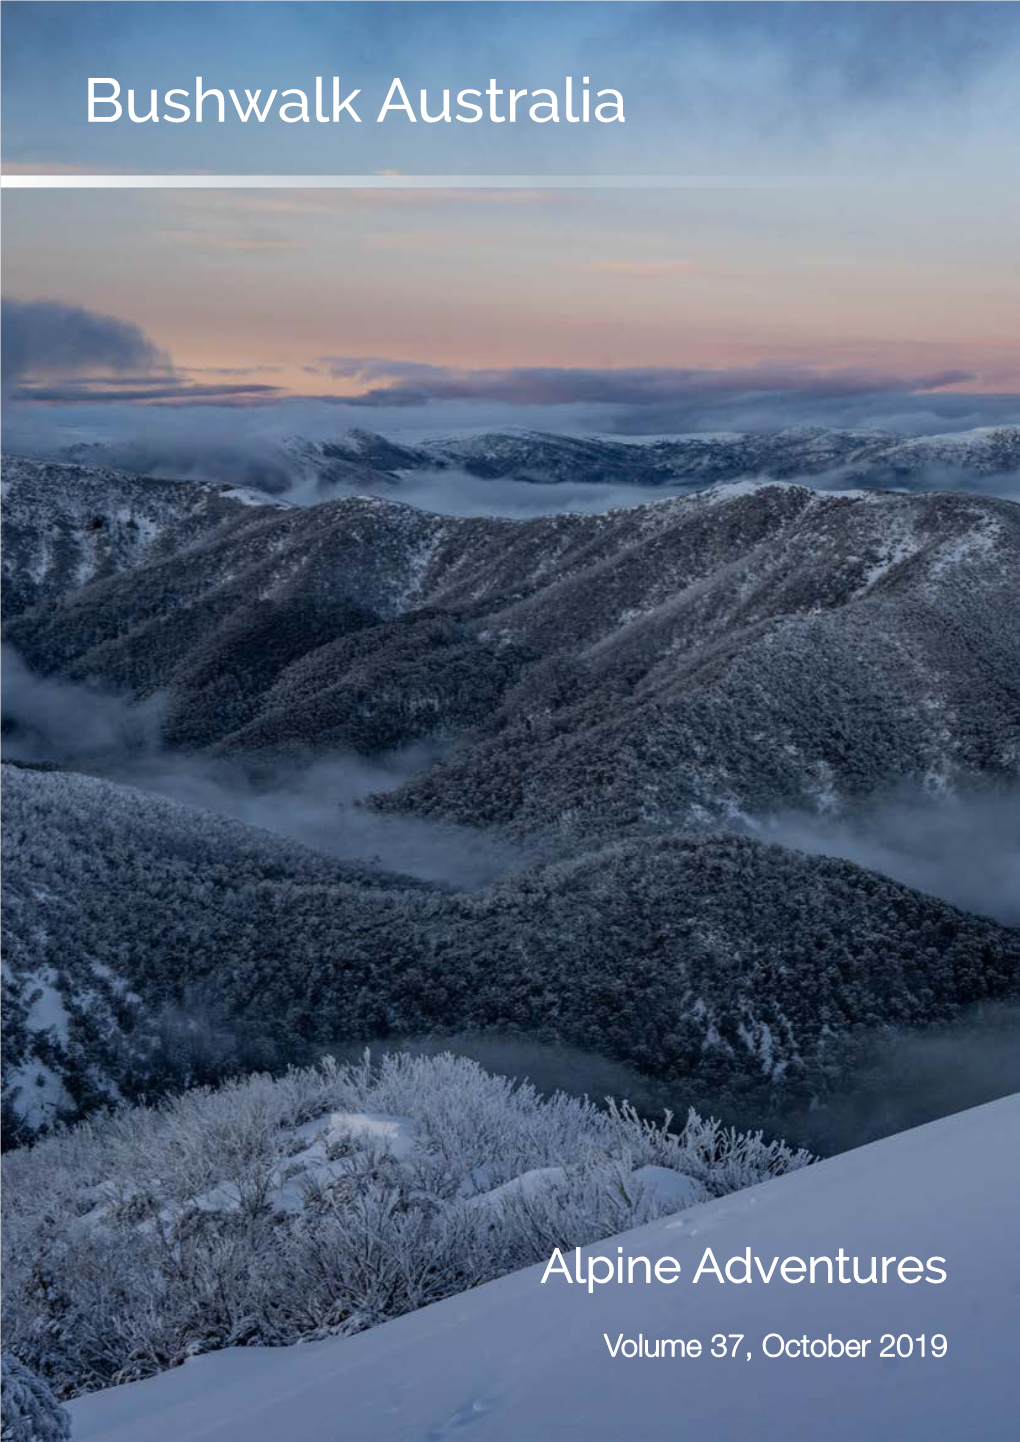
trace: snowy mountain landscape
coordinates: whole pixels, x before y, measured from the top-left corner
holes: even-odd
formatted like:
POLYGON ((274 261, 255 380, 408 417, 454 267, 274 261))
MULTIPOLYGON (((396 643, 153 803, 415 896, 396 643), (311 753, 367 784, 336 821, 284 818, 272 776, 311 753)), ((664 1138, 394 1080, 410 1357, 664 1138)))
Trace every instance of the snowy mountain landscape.
POLYGON ((1020 757, 1020 644, 1013 607, 1020 556, 1018 509, 1004 499, 947 492, 823 491, 781 482, 744 482, 624 510, 514 520, 441 516, 374 496, 287 507, 235 489, 20 459, 6 469, 9 727, 7 862, 8 984, 7 1107, 21 1129, 87 1113, 105 1099, 212 1076, 233 1060, 307 1061, 317 1047, 432 1031, 510 1030, 583 1047, 694 1089, 698 1103, 759 1108, 826 1095, 849 1064, 863 1026, 947 1022, 966 1007, 1015 996, 1019 953, 1015 929, 952 907, 857 865, 774 845, 776 816, 863 822, 878 796, 917 806, 961 794, 1007 808, 1020 757), (314 787, 334 790, 312 827, 279 819, 314 787), (183 1011, 209 1019, 190 1044, 179 1033, 183 1011), (353 792, 344 768, 365 767, 353 792))
MULTIPOLYGON (((325 498, 334 490, 370 490, 398 497, 419 472, 462 473, 474 479, 548 485, 689 489, 745 479, 813 480, 825 485, 913 488, 952 483, 959 489, 992 489, 997 479, 1008 484, 1020 467, 1020 425, 1002 425, 913 437, 877 430, 836 430, 805 426, 762 432, 736 432, 647 439, 513 429, 434 436, 385 436, 359 427, 322 440, 290 434, 271 440, 247 458, 247 478, 251 486, 277 494, 295 490, 325 498)), ((201 475, 218 466, 243 467, 244 454, 210 456, 153 441, 144 442, 77 442, 58 449, 52 459, 88 465, 107 465, 141 475, 201 475)))
MULTIPOLYGON (((576 1340, 555 1355, 564 1378, 590 1367, 604 1318, 578 1328, 530 1271, 557 1247, 693 1247, 703 1232, 742 1247, 781 1209, 787 1237, 824 1211, 832 1247, 854 1195, 911 1196, 935 1163, 937 1125, 809 1167, 812 1152, 829 1153, 1014 1089, 1020 937, 1008 879, 1020 859, 1015 824, 1020 768, 1020 511, 1008 497, 1017 436, 1007 427, 945 439, 802 432, 634 442, 519 433, 416 441, 352 431, 329 443, 291 440, 247 474, 152 476, 93 446, 65 459, 9 458, 4 466, 4 1078, 7 1343, 17 1357, 4 1404, 53 1416, 73 1397, 74 1438, 278 1437, 286 1394, 302 1393, 298 1441, 331 1435, 321 1412, 341 1375, 357 1438, 553 1435, 622 1438, 634 1392, 562 1416, 529 1338, 553 1326, 576 1340), (496 1339, 428 1383, 418 1361, 451 1346, 449 1330, 496 1339), (406 1382, 386 1415, 371 1402, 393 1355, 406 1382), (460 498, 510 480, 514 497, 475 509, 460 498), (262 1422, 238 1423, 257 1372, 262 1422), (436 511, 417 476, 459 498, 436 511)), ((963 1154, 1009 1117, 994 1106, 943 1123, 963 1154)), ((768 1391, 759 1436, 811 1436, 779 1418, 779 1394, 768 1391)), ((651 1380, 640 1436, 666 1435, 668 1413, 651 1380)), ((784 1298, 767 1329, 813 1325, 810 1308, 784 1298)), ((686 1387, 691 1417, 710 1416, 706 1362, 686 1387)), ((710 1297, 681 1330, 736 1326, 710 1297)), ((634 1330, 666 1327, 649 1291, 634 1330)), ((896 1331, 922 1325, 897 1297, 896 1331)), ((747 1437, 736 1412, 719 1436, 747 1437)), ((617 1301, 611 1332, 631 1324, 617 1301)))
POLYGON ((1011 1442, 1018 1433, 1020 1114, 1020 305, 1020 6, 986 3, 427 3, 8 4, 3 6, 0 568, 1 1442, 1011 1442))
POLYGON ((64 4, 3 2, 3 292, 0 298, 2 1057, 0 1442, 1012 1442, 1018 1434, 1020 1115, 1020 190, 1020 6, 987 3, 406 3, 64 4))

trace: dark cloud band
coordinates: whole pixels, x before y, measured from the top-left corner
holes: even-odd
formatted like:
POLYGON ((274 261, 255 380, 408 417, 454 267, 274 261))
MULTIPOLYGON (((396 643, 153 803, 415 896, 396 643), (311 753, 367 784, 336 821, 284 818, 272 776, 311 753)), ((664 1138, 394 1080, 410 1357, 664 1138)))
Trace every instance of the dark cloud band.
POLYGON ((131 322, 51 299, 19 300, 4 298, 0 304, 0 340, 2 344, 2 375, 5 390, 30 377, 70 377, 101 366, 118 372, 169 370, 169 359, 131 322))
POLYGON ((384 407, 426 404, 430 401, 475 401, 548 406, 584 404, 650 406, 720 397, 797 394, 822 400, 869 394, 907 394, 932 391, 977 380, 973 372, 952 368, 908 377, 860 370, 829 370, 768 366, 716 370, 649 367, 606 369, 531 367, 479 370, 462 370, 375 358, 325 357, 316 362, 318 367, 334 378, 350 379, 367 387, 360 393, 347 398, 352 404, 384 407))

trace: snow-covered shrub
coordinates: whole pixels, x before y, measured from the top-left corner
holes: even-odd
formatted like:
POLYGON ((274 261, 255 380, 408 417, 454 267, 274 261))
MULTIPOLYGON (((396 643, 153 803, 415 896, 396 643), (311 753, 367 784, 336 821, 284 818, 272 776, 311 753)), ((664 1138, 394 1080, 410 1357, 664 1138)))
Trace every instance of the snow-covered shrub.
POLYGON ((662 1125, 640 1117, 632 1104, 609 1098, 607 1104, 608 1114, 622 1141, 647 1163, 674 1169, 702 1183, 709 1195, 716 1197, 754 1185, 767 1178, 781 1175, 804 1164, 804 1152, 791 1150, 782 1140, 765 1141, 763 1131, 745 1132, 725 1127, 716 1119, 702 1117, 691 1108, 683 1129, 677 1133, 672 1130, 673 1114, 667 1111, 662 1125))
POLYGON ((42 1373, 61 1396, 150 1375, 199 1352, 230 1345, 277 1345, 326 1334, 355 1332, 549 1256, 553 1247, 572 1248, 806 1164, 808 1154, 727 1130, 692 1113, 681 1131, 643 1119, 626 1103, 595 1104, 558 1094, 543 1099, 531 1085, 489 1074, 474 1062, 449 1055, 427 1058, 402 1053, 343 1067, 330 1059, 275 1079, 261 1075, 115 1113, 57 1134, 4 1158, 4 1295, 8 1344, 42 1373))
POLYGON ((47 1384, 13 1355, 4 1353, 0 1362, 0 1439, 4 1442, 63 1442, 70 1437, 70 1417, 56 1400, 47 1384))

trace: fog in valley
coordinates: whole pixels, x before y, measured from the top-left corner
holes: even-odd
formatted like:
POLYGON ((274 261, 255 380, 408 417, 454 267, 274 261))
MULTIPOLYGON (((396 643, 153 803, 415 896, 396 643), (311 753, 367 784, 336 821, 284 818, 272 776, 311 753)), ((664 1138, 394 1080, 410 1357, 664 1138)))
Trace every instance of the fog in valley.
POLYGON ((375 811, 361 804, 372 794, 391 790, 428 766, 442 753, 439 745, 423 744, 369 760, 354 753, 311 757, 232 757, 171 751, 160 742, 161 697, 136 702, 95 687, 33 675, 10 646, 3 647, 3 758, 83 771, 278 834, 329 856, 468 890, 485 886, 527 861, 528 852, 504 839, 465 827, 375 811))
POLYGON ((883 873, 919 891, 935 895, 960 908, 990 916, 1007 924, 1020 924, 1020 791, 1014 788, 996 792, 963 790, 940 795, 905 791, 871 803, 845 815, 777 814, 748 829, 753 836, 813 854, 842 857, 863 867, 883 873))
MULTIPOLYGON (((33 674, 9 645, 3 648, 4 759, 56 764, 97 775, 284 836, 326 855, 465 889, 477 889, 526 864, 536 855, 493 832, 379 811, 364 804, 373 794, 390 791, 435 763, 447 747, 423 742, 371 759, 356 754, 228 756, 170 750, 161 744, 162 697, 157 695, 138 702, 97 687, 33 674)), ((1020 793, 983 791, 904 792, 840 813, 785 812, 732 825, 755 837, 813 854, 841 857, 961 907, 1012 925, 1020 922, 1020 793)))
MULTIPOLYGON (((639 506, 690 493, 689 487, 651 487, 575 482, 544 482, 516 480, 511 478, 481 479, 462 471, 446 469, 439 471, 413 471, 402 476, 398 485, 376 491, 377 495, 438 514, 462 517, 486 517, 525 520, 533 517, 560 514, 601 514, 611 510, 639 506)), ((329 489, 328 497, 358 494, 354 488, 334 487, 329 489)), ((300 486, 287 492, 287 497, 300 503, 306 492, 300 486)))

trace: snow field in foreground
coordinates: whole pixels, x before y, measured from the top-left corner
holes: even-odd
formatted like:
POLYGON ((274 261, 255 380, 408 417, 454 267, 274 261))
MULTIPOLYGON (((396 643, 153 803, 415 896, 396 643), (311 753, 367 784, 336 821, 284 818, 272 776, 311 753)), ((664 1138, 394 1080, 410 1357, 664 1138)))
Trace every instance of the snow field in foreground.
POLYGON ((677 1257, 684 1271, 677 1285, 603 1286, 592 1294, 560 1278, 541 1284, 544 1265, 529 1268, 357 1336, 278 1350, 233 1350, 199 1358, 148 1382, 94 1394, 71 1404, 76 1442, 395 1442, 523 1442, 818 1442, 1004 1442, 1017 1434, 1016 1353, 1020 1275, 1013 1243, 1020 1182, 1020 1096, 1014 1096, 876 1143, 586 1248, 584 1252, 677 1257), (764 1259, 829 1255, 946 1257, 944 1284, 826 1285, 689 1283, 707 1246, 721 1259, 747 1249, 764 1259), (866 1358, 767 1359, 760 1344, 769 1333, 788 1338, 873 1338, 866 1358), (698 1360, 610 1359, 606 1344, 624 1337, 699 1337, 706 1349, 698 1360), (878 1357, 881 1335, 930 1336, 936 1332, 948 1338, 946 1357, 878 1357), (737 1358, 713 1359, 708 1349, 714 1333, 744 1334, 737 1358))

